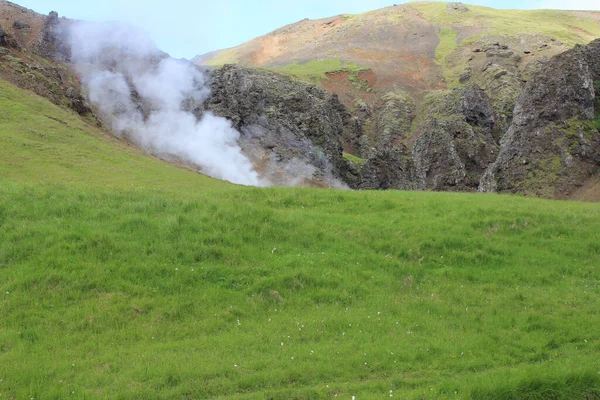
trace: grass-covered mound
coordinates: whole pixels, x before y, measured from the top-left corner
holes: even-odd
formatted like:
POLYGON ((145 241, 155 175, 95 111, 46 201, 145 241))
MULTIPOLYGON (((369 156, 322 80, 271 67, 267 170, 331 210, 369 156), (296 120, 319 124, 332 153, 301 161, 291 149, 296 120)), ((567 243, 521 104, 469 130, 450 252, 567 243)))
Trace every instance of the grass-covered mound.
POLYGON ((598 286, 600 262, 600 206, 500 196, 397 192, 358 192, 303 189, 256 189, 225 184, 147 157, 47 102, 0 82, 0 398, 194 398, 349 398, 482 399, 600 399, 600 299, 598 286))

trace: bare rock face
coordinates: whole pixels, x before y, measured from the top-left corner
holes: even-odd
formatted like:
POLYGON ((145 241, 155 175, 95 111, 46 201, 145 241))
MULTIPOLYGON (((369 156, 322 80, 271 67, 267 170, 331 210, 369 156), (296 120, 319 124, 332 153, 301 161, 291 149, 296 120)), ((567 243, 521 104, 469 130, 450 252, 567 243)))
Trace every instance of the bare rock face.
POLYGON ((401 138, 405 138, 408 132, 410 132, 412 122, 415 118, 416 108, 413 100, 408 93, 398 90, 384 94, 381 98, 383 105, 376 118, 377 128, 378 133, 384 137, 401 138))
POLYGON ((384 94, 380 97, 381 105, 373 109, 362 102, 358 103, 346 131, 351 133, 346 139, 350 148, 354 148, 363 159, 358 163, 350 158, 346 159, 348 167, 343 176, 346 182, 350 187, 360 189, 395 189, 408 190, 417 189, 414 178, 414 166, 410 155, 410 151, 405 143, 410 135, 412 123, 416 115, 416 108, 414 99, 406 91, 397 88, 384 94))
POLYGON ((502 141, 499 156, 484 174, 479 187, 480 191, 497 191, 528 194, 546 197, 565 197, 583 183, 600 166, 600 134, 594 122, 597 112, 600 84, 600 38, 587 46, 579 46, 555 57, 542 67, 526 85, 516 103, 513 121, 502 141))
POLYGON ((13 27, 18 30, 20 30, 31 29, 31 26, 25 22, 21 20, 15 20, 13 23, 13 27))
POLYGON ((479 87, 472 85, 456 89, 449 93, 426 100, 429 104, 418 129, 419 135, 412 148, 417 186, 422 189, 445 190, 472 190, 477 187, 479 180, 485 169, 494 159, 497 148, 494 138, 494 132, 496 117, 489 98, 479 87))
POLYGON ((66 32, 69 21, 59 19, 58 13, 52 10, 46 18, 42 31, 39 43, 36 47, 36 52, 42 56, 52 60, 61 61, 70 61, 71 53, 70 48, 66 39, 66 32))
POLYGON ((487 94, 476 85, 471 84, 448 92, 439 92, 426 97, 424 108, 419 114, 412 130, 415 108, 410 97, 401 93, 388 93, 382 97, 383 107, 374 111, 376 124, 374 132, 365 132, 361 139, 367 138, 364 143, 359 143, 362 154, 366 155, 363 164, 348 168, 343 177, 352 188, 367 189, 436 190, 471 191, 476 190, 480 179, 487 166, 495 159, 498 148, 495 137, 499 136, 496 121, 496 113, 487 94), (370 146, 370 152, 363 150, 364 146, 370 146), (411 140, 415 140, 411 148, 407 147, 411 140))
POLYGON ((342 159, 344 123, 349 116, 345 108, 339 101, 336 95, 329 95, 314 85, 294 80, 274 73, 230 65, 212 72, 212 89, 207 108, 218 115, 229 119, 242 134, 242 147, 258 167, 262 174, 275 183, 285 180, 284 176, 292 168, 295 176, 300 168, 305 180, 317 184, 321 183, 326 185, 330 180, 340 178, 344 163, 342 159))
POLYGON ((409 190, 416 190, 420 189, 415 178, 415 167, 409 151, 405 145, 395 145, 390 142, 383 142, 377 149, 373 156, 357 171, 360 179, 357 183, 353 184, 352 180, 348 181, 349 186, 361 189, 382 190, 388 189, 409 190))
POLYGON ((468 12, 469 8, 462 3, 460 2, 451 2, 447 4, 447 10, 450 12, 468 12))

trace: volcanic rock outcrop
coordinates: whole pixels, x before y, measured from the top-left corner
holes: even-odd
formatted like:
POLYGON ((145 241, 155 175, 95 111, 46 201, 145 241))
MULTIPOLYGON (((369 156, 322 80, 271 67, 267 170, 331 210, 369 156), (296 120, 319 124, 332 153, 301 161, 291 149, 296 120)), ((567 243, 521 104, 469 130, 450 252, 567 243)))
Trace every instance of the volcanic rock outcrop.
POLYGON ((293 172, 297 175, 303 176, 307 183, 326 184, 341 178, 344 122, 350 116, 335 95, 328 94, 316 86, 295 80, 270 72, 229 65, 212 72, 211 95, 207 103, 207 108, 216 114, 228 118, 242 135, 242 146, 266 178, 276 184, 282 180, 287 173, 286 169, 305 169, 305 173, 293 172))
POLYGON ((0 0, 0 63, 3 67, 0 71, 0 76, 22 88, 47 98, 55 104, 71 108, 81 115, 92 115, 89 107, 81 92, 77 77, 64 62, 69 60, 69 48, 66 36, 66 30, 70 21, 63 18, 59 18, 57 12, 52 12, 47 16, 43 16, 25 8, 4 0, 0 0))
POLYGON ((600 69, 600 38, 585 46, 579 46, 553 58, 527 83, 516 103, 513 121, 503 138, 499 156, 487 170, 481 182, 480 191, 518 192, 547 197, 564 197, 583 184, 600 166, 600 136, 598 123, 594 121, 599 113, 600 69))

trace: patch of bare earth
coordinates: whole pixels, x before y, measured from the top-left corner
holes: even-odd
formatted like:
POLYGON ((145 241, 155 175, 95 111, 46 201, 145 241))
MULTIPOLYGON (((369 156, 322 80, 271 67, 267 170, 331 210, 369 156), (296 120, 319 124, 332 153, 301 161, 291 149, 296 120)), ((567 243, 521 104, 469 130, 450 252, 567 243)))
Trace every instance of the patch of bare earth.
POLYGON ((377 101, 378 97, 373 91, 366 91, 376 86, 378 78, 372 70, 360 71, 353 82, 351 79, 352 73, 345 71, 332 72, 327 74, 327 79, 322 82, 322 87, 329 92, 338 94, 340 100, 350 111, 354 108, 356 99, 361 99, 369 103, 373 103, 377 101))

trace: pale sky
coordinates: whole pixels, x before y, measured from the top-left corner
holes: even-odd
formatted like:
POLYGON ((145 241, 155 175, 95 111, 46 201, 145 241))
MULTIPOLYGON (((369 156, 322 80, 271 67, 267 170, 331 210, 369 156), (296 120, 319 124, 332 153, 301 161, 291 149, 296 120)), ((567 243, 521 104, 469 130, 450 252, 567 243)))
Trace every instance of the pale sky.
MULTIPOLYGON (((131 23, 147 31, 161 49, 178 58, 189 58, 214 50, 232 47, 288 24, 307 18, 314 19, 349 13, 359 13, 405 2, 400 0, 252 0, 92 0, 12 0, 13 2, 43 14, 56 10, 60 16, 91 21, 121 20, 131 23)), ((600 10, 600 0, 471 0, 463 3, 499 8, 516 8, 523 9, 544 8, 600 10)))

